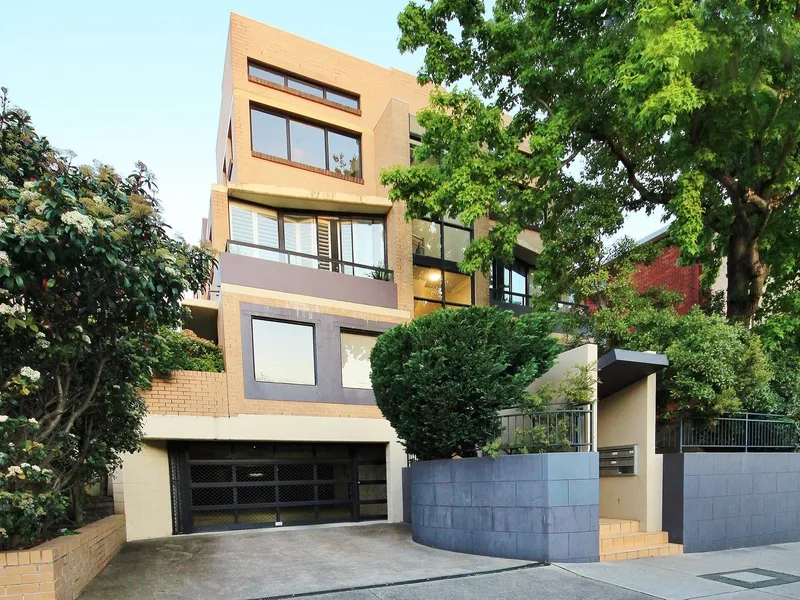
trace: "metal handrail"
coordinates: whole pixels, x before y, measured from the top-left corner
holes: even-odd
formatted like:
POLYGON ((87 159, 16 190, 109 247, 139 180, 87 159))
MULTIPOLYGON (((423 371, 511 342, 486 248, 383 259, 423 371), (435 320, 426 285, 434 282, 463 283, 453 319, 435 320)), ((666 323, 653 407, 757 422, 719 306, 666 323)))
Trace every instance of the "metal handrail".
POLYGON ((686 449, 727 448, 740 449, 744 451, 774 449, 794 450, 798 445, 798 424, 788 416, 764 413, 737 413, 732 415, 713 418, 691 417, 682 417, 677 422, 662 424, 657 433, 657 447, 662 450, 676 450, 681 453, 686 449))
MULTIPOLYGON (((348 267, 365 270, 386 276, 388 281, 394 281, 394 273, 391 269, 341 260, 321 255, 316 255, 289 250, 265 246, 234 240, 226 240, 225 252, 230 252, 231 246, 241 246, 269 252, 281 254, 318 261, 318 263, 329 263, 333 265, 348 267)), ((373 277, 376 279, 383 279, 383 277, 373 277)), ((340 270, 339 273, 348 274, 340 270)))
POLYGON ((591 451, 593 446, 593 411, 591 406, 576 408, 554 408, 544 411, 531 412, 520 410, 516 412, 501 414, 502 433, 500 439, 506 453, 553 451, 591 451))

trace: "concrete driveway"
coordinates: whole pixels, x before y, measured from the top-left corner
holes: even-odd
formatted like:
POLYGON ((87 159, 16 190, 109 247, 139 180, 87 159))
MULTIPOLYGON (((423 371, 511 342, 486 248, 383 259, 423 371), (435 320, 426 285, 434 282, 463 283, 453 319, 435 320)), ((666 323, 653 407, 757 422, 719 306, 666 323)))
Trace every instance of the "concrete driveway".
POLYGON ((252 600, 279 596, 316 593, 494 571, 532 565, 522 561, 491 558, 442 551, 415 544, 406 526, 386 524, 276 529, 184 536, 128 543, 81 596, 81 600, 252 600))

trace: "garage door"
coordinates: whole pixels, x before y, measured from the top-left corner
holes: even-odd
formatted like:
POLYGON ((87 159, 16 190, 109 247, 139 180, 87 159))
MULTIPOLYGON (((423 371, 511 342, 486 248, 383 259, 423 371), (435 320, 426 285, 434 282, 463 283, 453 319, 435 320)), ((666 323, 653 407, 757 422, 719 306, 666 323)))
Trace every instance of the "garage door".
POLYGON ((186 443, 171 443, 169 449, 174 533, 179 533, 381 519, 387 519, 385 444, 308 444, 252 442, 230 443, 190 442, 186 443))

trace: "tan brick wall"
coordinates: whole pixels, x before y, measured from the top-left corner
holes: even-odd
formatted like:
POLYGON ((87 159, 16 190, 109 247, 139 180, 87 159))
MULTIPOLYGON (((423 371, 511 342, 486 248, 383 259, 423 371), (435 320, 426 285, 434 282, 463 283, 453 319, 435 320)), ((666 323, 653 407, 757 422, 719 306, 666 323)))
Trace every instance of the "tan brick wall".
POLYGON ((143 392, 143 397, 147 405, 149 412, 156 414, 167 414, 176 415, 183 414, 213 416, 229 416, 227 380, 226 373, 211 373, 191 371, 176 371, 169 379, 157 377, 152 380, 152 388, 143 392))
MULTIPOLYGON (((387 195, 378 182, 375 127, 391 98, 397 98, 407 104, 404 131, 408 132, 408 113, 414 114, 427 105, 431 87, 419 86, 414 75, 376 65, 235 14, 231 14, 229 37, 230 54, 226 58, 226 69, 231 68, 230 88, 222 90, 223 109, 229 95, 233 95, 234 130, 235 180, 245 183, 260 183, 364 195, 387 195), (353 183, 251 157, 249 100, 362 134, 363 184, 353 183), (319 82, 359 94, 362 114, 358 115, 249 81, 247 70, 248 57, 319 82)), ((217 148, 224 148, 227 129, 219 126, 217 148)), ((226 74, 222 85, 227 86, 229 81, 226 74)), ((403 144, 408 145, 407 134, 403 144)), ((228 118, 221 113, 221 120, 228 118)))
POLYGON ((225 247, 229 234, 229 218, 228 197, 227 190, 219 186, 214 186, 211 192, 209 212, 209 218, 210 228, 212 235, 212 246, 216 251, 221 252, 225 251, 225 247))
POLYGON ((125 540, 125 520, 123 515, 113 515, 79 529, 77 535, 59 537, 25 551, 0 553, 0 597, 4 600, 75 600, 83 590, 117 553, 125 540))

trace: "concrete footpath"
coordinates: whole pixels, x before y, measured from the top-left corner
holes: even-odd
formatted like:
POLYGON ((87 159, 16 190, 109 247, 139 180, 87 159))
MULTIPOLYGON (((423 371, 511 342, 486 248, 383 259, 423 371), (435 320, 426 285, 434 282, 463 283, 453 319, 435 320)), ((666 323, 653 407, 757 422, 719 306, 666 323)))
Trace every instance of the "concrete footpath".
POLYGON ((557 565, 562 569, 593 581, 667 600, 685 600, 699 598, 706 600, 776 600, 780 598, 800 599, 800 543, 793 543, 705 553, 698 553, 620 562, 573 565, 565 564, 557 565))

